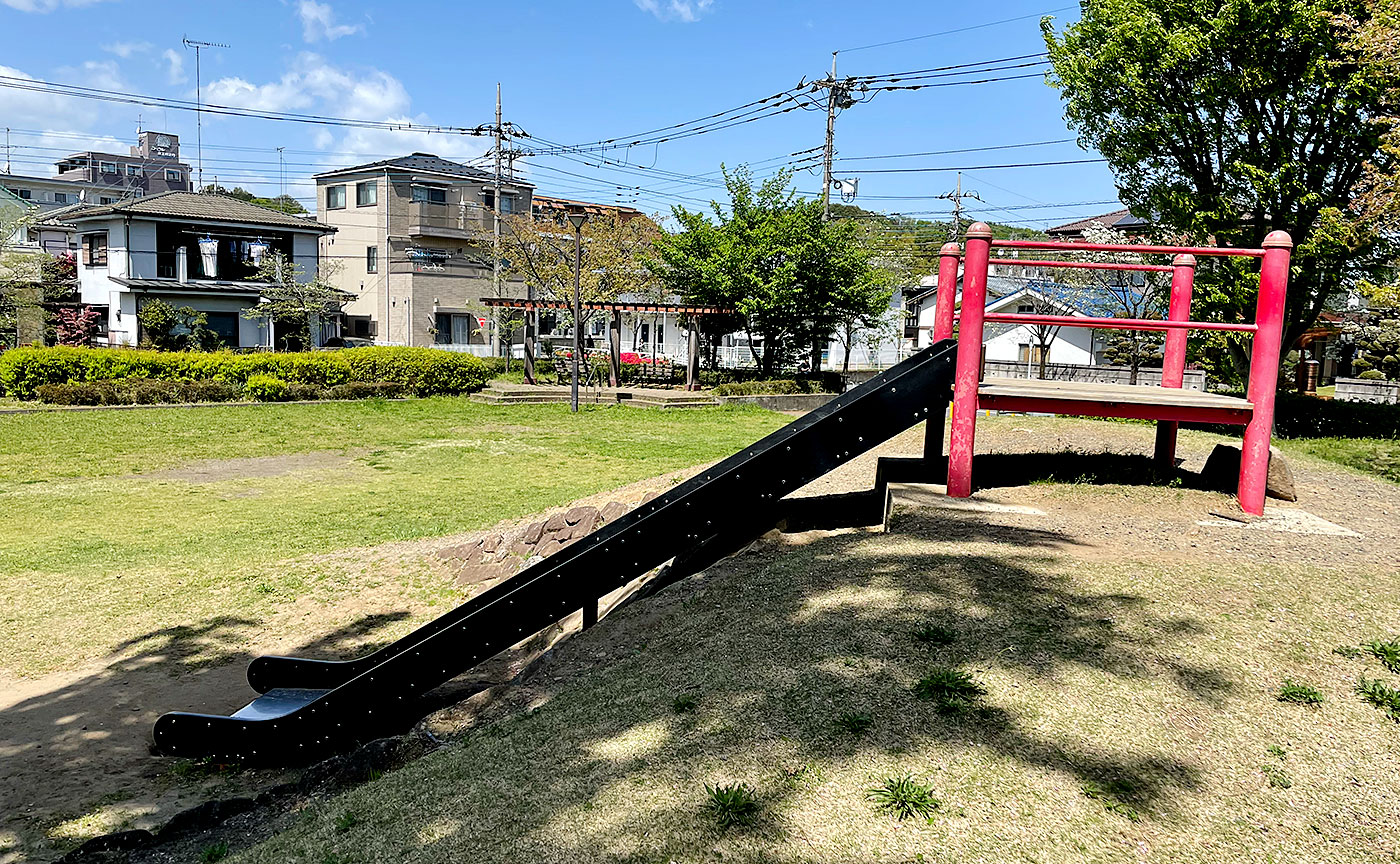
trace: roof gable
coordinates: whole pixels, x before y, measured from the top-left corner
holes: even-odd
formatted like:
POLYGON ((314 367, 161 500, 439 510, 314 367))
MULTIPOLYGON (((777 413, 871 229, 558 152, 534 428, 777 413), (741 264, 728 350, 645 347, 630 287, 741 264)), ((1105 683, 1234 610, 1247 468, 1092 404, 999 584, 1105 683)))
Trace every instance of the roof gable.
POLYGON ((72 222, 108 216, 147 216, 155 218, 173 218, 215 222, 231 222, 323 233, 334 232, 335 228, 315 221, 311 218, 301 218, 222 194, 174 191, 140 198, 128 199, 109 205, 85 205, 63 213, 63 221, 72 222))
MULTIPOLYGON (((496 174, 482 169, 439 157, 434 154, 416 152, 411 154, 343 168, 334 169, 314 175, 317 179, 362 173, 379 172, 388 169, 396 169, 404 172, 433 174, 461 179, 494 182, 496 174)), ((525 186, 533 188, 533 184, 516 179, 509 179, 509 183, 514 186, 525 186)))

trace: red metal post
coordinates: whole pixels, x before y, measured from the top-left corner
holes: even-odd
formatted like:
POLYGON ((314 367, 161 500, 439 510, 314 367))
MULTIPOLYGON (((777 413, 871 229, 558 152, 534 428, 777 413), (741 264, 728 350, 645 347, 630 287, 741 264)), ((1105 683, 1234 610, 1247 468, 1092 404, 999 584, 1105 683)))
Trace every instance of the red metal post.
POLYGON ((1257 330, 1254 337, 1247 397, 1254 407, 1244 433, 1238 497, 1242 509, 1249 514, 1262 515, 1264 509, 1278 369, 1282 347, 1282 335, 1292 239, 1285 231, 1273 231, 1265 238, 1256 315, 1257 330))
POLYGON ((959 245, 951 242, 941 246, 934 320, 931 340, 935 343, 941 340, 952 338, 958 274, 961 252, 959 245))
POLYGON ((987 224, 977 221, 967 231, 963 278, 963 288, 954 387, 947 490, 949 497, 967 498, 972 493, 972 467, 982 350, 983 318, 985 311, 988 261, 992 232, 987 224))
MULTIPOLYGON (((1182 254, 1173 258, 1173 274, 1167 320, 1189 321, 1196 260, 1191 254, 1182 254)), ((1188 333, 1185 329, 1169 330, 1165 339, 1161 385, 1165 388, 1181 388, 1183 384, 1188 333)), ((1158 421, 1154 461, 1159 476, 1168 477, 1174 471, 1178 426, 1178 421, 1158 421)))

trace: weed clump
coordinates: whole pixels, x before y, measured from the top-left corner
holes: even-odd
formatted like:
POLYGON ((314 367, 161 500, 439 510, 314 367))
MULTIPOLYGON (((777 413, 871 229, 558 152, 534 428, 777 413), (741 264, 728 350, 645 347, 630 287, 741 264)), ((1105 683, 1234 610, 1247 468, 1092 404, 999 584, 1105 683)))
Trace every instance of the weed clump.
POLYGON ((943 647, 951 644, 956 640, 957 632, 948 627, 932 622, 926 622, 912 632, 912 636, 915 640, 934 647, 943 647))
POLYGON ((1356 686, 1355 691, 1362 699, 1380 710, 1384 711, 1388 717, 1396 722, 1400 722, 1400 690, 1389 686, 1377 679, 1367 679, 1363 676, 1356 686))
POLYGON ((1281 702, 1313 706, 1322 704, 1325 700, 1323 694, 1316 688, 1310 685, 1298 683, 1286 678, 1275 698, 1281 702))
POLYGON ((949 667, 939 667, 915 683, 912 689, 917 698, 934 702, 940 714, 961 714, 971 709, 975 700, 986 692, 984 687, 965 671, 949 667))
POLYGON ((705 785, 706 801, 702 808, 702 812, 711 819, 719 830, 723 831, 735 827, 745 827, 753 825, 757 819, 761 808, 756 794, 752 788, 742 782, 720 786, 705 785))
POLYGON ((869 714, 858 712, 847 712, 837 717, 835 723, 836 728, 841 732, 852 737, 862 736, 873 724, 873 719, 869 714))
POLYGON ((884 784, 868 791, 866 796, 869 801, 873 802, 876 811, 903 820, 916 817, 928 820, 941 805, 941 801, 935 796, 931 787, 914 779, 912 775, 888 778, 884 784))
POLYGON ((1393 639, 1386 641, 1374 639, 1363 644, 1361 650, 1380 661, 1390 672, 1400 674, 1400 639, 1393 639))

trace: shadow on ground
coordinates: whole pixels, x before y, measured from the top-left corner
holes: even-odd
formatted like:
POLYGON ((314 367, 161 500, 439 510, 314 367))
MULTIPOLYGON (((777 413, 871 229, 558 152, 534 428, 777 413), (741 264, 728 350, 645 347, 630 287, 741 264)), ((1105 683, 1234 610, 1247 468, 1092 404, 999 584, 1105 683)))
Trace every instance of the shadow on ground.
MULTIPOLYGON (((228 713, 255 695, 246 684, 245 669, 252 656, 245 647, 258 636, 259 621, 234 615, 219 615, 199 624, 162 628, 124 642, 113 652, 114 659, 97 673, 45 690, 47 678, 18 684, 38 691, 0 711, 0 750, 6 766, 0 781, 0 830, 15 831, 30 850, 44 856, 57 850, 39 848, 45 832, 57 822, 85 815, 110 802, 149 812, 201 801, 209 790, 196 788, 207 772, 183 772, 175 761, 151 755, 149 730, 158 714, 175 709, 228 713)), ((379 647, 377 632, 410 616, 406 611, 365 616, 294 649, 298 656, 338 658, 379 647)), ((257 781, 260 774, 233 777, 241 788, 257 781)), ((93 834, 114 827, 103 824, 93 834)))
POLYGON ((1234 492, 1234 487, 1222 488, 1199 473, 1177 468, 1165 480, 1156 474, 1153 459, 1148 455, 1107 452, 1089 453, 1068 450, 1055 452, 1003 453, 980 454, 975 457, 973 471, 974 485, 980 489, 1022 486, 1038 483, 1146 485, 1164 486, 1170 484, 1195 490, 1234 492))
MULTIPOLYGON (((1057 553, 1075 541, 1052 530, 1019 530, 1011 537, 973 515, 948 511, 906 515, 895 534, 850 533, 823 537, 803 546, 765 544, 619 612, 566 645, 522 690, 519 714, 469 729, 459 743, 326 805, 292 831, 262 848, 254 860, 375 860, 383 855, 429 861, 707 860, 711 847, 744 860, 903 860, 872 837, 859 854, 811 845, 799 803, 823 773, 934 750, 1059 775, 1073 785, 1145 814, 1170 815, 1175 797, 1198 786, 1203 768, 1169 745, 1132 747, 1133 735, 1105 737, 1046 733, 1039 720, 1062 707, 1052 702, 1027 709, 996 688, 966 706, 915 698, 913 684, 937 666, 954 666, 983 676, 1028 675, 1067 703, 1092 698, 1057 684, 1072 669, 1170 689, 1188 701, 1218 707, 1234 689, 1228 674, 1179 660, 1179 642, 1208 631, 1206 623, 1162 609, 1140 594, 1088 591, 1066 573, 1074 566, 1057 553), (750 782, 764 800, 765 821, 738 839, 714 832, 699 813, 705 783, 750 782), (911 634, 932 623, 956 634, 947 645, 926 645, 911 634), (869 717, 869 732, 855 737, 838 729, 843 714, 869 717), (349 809, 364 823, 347 831, 334 826, 334 817, 349 809), (983 546, 973 551, 927 542, 949 539, 983 546), (694 709, 677 711, 677 696, 694 699, 694 709)), ((886 830, 858 798, 843 831, 886 830)))

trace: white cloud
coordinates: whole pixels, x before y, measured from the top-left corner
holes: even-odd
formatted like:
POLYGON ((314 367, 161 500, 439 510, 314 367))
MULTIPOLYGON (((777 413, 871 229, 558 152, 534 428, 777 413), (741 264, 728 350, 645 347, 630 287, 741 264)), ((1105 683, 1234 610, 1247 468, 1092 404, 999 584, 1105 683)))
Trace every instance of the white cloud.
POLYGON ((184 71, 184 56, 172 49, 166 49, 161 56, 167 64, 167 81, 171 84, 180 84, 187 81, 188 77, 184 71))
POLYGON ((4 5, 22 12, 40 13, 45 14, 62 7, 74 8, 92 5, 103 0, 0 0, 4 5))
POLYGON ((308 52, 300 54, 279 80, 257 84, 235 76, 219 79, 205 86, 204 99, 210 103, 267 111, 294 111, 317 105, 326 113, 353 118, 380 120, 391 115, 401 115, 408 111, 410 98, 402 83, 392 76, 374 68, 358 72, 332 65, 319 55, 308 52))
POLYGON ((102 46, 102 50, 106 51, 124 59, 130 58, 133 54, 146 52, 152 49, 153 45, 150 42, 143 41, 139 42, 114 42, 102 46))
POLYGON ((302 23, 304 40, 310 44, 321 40, 332 41, 352 34, 365 32, 363 25, 348 25, 335 23, 335 16, 331 6, 327 3, 318 3, 313 0, 298 0, 297 11, 302 23))
POLYGON ((659 20, 666 21, 679 21, 683 23, 694 23, 713 9, 713 0, 634 0, 635 5, 640 9, 651 14, 659 20))
MULTIPOLYGON (((76 100, 56 98, 50 94, 6 88, 0 90, 0 116, 5 118, 6 124, 18 128, 44 130, 41 134, 17 133, 13 136, 12 168, 15 174, 50 176, 54 173, 53 163, 58 155, 92 149, 124 153, 128 145, 108 136, 86 132, 78 124, 104 125, 96 112, 74 110, 76 100)), ((16 68, 0 66, 0 75, 29 80, 38 80, 16 68)))

